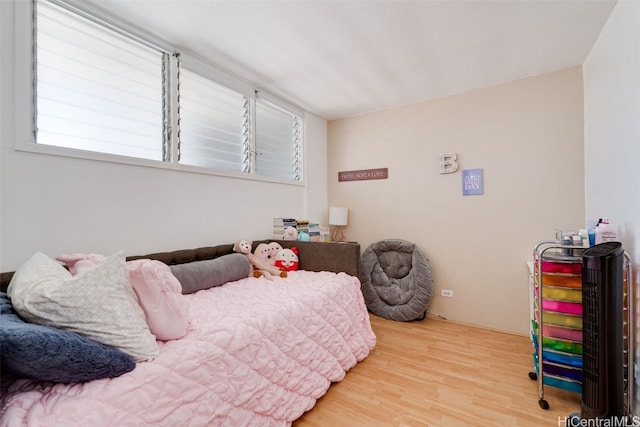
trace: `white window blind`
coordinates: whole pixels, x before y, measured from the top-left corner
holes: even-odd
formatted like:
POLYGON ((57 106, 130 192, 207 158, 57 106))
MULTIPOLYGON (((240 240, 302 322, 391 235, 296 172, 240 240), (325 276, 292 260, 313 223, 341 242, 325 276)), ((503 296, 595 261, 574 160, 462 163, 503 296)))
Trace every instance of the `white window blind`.
POLYGON ((37 9, 34 40, 36 40, 35 81, 35 130, 37 143, 163 161, 164 109, 164 87, 163 58, 166 53, 140 43, 98 23, 58 6, 39 1, 35 3, 37 9))
POLYGON ((249 172, 250 132, 250 105, 247 97, 189 70, 181 68, 179 76, 179 110, 180 122, 179 163, 224 171, 249 172))
POLYGON ((267 176, 293 180, 301 180, 301 120, 299 116, 258 98, 256 102, 256 174, 262 176, 267 176))

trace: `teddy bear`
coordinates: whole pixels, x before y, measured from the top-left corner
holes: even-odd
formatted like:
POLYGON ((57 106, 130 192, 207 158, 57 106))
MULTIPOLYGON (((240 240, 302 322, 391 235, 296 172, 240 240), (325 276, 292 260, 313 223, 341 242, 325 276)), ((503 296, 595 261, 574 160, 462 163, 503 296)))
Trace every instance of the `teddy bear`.
POLYGON ((251 268, 249 275, 249 277, 257 277, 264 276, 268 279, 272 279, 272 276, 287 277, 287 272, 279 269, 272 265, 271 265, 264 261, 258 256, 251 253, 252 245, 252 241, 248 240, 240 240, 234 243, 233 250, 246 256, 250 262, 251 268))
POLYGON ((271 267, 275 266, 275 259, 278 252, 284 248, 277 242, 271 242, 269 243, 261 243, 257 245, 253 253, 256 256, 267 265, 271 266, 271 267))
POLYGON ((290 249, 283 249, 279 251, 275 259, 275 266, 285 271, 294 271, 298 269, 299 263, 298 254, 298 250, 295 246, 290 249))

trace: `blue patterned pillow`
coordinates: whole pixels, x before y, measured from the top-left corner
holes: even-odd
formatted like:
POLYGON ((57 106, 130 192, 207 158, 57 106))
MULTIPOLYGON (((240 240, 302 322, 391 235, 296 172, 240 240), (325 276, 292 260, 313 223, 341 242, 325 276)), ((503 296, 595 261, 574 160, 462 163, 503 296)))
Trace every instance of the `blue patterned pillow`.
POLYGON ((136 365, 132 357, 121 351, 90 340, 79 335, 54 328, 25 322, 16 314, 6 293, 0 291, 0 357, 2 372, 20 378, 28 378, 45 381, 68 383, 83 382, 101 378, 110 378, 119 376, 134 369, 136 365))

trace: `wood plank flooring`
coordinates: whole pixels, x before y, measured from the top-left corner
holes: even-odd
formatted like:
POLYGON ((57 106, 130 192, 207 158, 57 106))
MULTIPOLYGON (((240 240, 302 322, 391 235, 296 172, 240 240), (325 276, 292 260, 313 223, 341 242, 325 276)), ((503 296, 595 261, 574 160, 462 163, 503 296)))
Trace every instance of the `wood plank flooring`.
POLYGON ((532 427, 546 427, 565 426, 565 417, 580 410, 580 395, 551 387, 545 386, 544 395, 550 406, 548 410, 541 409, 538 404, 539 397, 538 382, 530 379, 528 374, 533 368, 531 356, 532 346, 528 337, 488 330, 443 320, 429 318, 423 321, 405 322, 390 321, 371 315, 372 325, 378 339, 377 345, 367 358, 351 370, 343 381, 332 385, 327 394, 316 403, 315 407, 293 423, 294 427, 361 426, 371 427, 396 426, 400 427, 427 426, 439 427, 462 426, 494 427, 509 426, 532 427))

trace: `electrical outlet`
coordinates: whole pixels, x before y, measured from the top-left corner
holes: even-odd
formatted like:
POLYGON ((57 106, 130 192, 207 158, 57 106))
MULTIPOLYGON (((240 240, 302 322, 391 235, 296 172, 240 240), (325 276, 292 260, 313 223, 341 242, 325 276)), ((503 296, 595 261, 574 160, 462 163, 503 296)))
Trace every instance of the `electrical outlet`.
POLYGON ((453 290, 442 289, 441 292, 441 296, 446 297, 453 297, 454 295, 453 290))

